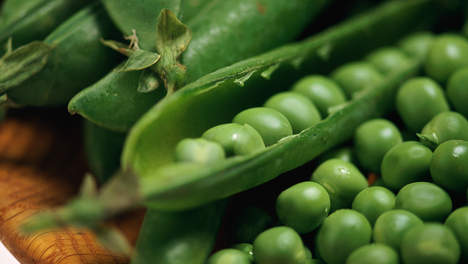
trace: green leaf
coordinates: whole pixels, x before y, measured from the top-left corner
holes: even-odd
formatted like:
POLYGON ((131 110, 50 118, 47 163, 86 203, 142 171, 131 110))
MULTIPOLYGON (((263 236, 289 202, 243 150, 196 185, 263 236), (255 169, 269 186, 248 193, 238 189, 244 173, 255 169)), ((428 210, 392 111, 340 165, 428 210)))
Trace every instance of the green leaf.
POLYGON ((160 62, 156 64, 155 69, 156 71, 164 82, 168 93, 172 93, 183 84, 185 78, 186 68, 178 62, 178 59, 190 43, 192 36, 191 32, 188 27, 181 22, 171 10, 167 9, 163 9, 159 15, 157 20, 156 39, 156 50, 161 56, 160 62))
POLYGON ((130 56, 135 50, 130 48, 127 44, 112 40, 108 40, 100 39, 101 43, 106 46, 126 56, 130 56))
POLYGON ((5 51, 6 51, 5 55, 6 55, 10 54, 13 50, 13 47, 12 38, 10 37, 5 44, 5 51))
POLYGON ((141 76, 140 74, 139 81, 137 91, 141 93, 148 93, 155 90, 159 87, 159 81, 155 73, 151 70, 144 70, 146 71, 142 71, 141 76))
POLYGON ((128 72, 129 71, 139 71, 148 68, 152 66, 158 62, 160 58, 160 55, 156 53, 148 51, 142 50, 135 50, 129 57, 127 61, 125 63, 120 69, 120 71, 128 72))
POLYGON ((0 59, 0 93, 4 93, 11 88, 20 84, 33 76, 44 68, 48 61, 48 57, 53 49, 52 46, 43 42, 35 41, 21 47, 9 53, 5 54, 5 56, 0 59))

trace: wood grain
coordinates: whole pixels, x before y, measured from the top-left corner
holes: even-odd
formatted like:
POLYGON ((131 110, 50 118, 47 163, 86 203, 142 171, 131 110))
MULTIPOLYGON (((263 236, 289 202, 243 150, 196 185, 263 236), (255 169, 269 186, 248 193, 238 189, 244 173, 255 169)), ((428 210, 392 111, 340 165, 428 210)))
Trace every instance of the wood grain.
MULTIPOLYGON (((19 225, 29 216, 39 211, 59 206, 75 195, 86 170, 81 137, 81 125, 79 119, 68 117, 63 109, 53 111, 35 111, 15 113, 0 124, 0 239, 18 260, 23 264, 123 264, 128 263, 128 259, 124 256, 113 254, 105 249, 98 245, 93 234, 86 230, 71 229, 46 231, 27 237, 21 235, 18 230, 19 225), (61 110, 65 114, 55 114, 61 110)), ((139 211, 111 223, 121 229, 131 242, 135 242, 143 217, 143 212, 139 211)))

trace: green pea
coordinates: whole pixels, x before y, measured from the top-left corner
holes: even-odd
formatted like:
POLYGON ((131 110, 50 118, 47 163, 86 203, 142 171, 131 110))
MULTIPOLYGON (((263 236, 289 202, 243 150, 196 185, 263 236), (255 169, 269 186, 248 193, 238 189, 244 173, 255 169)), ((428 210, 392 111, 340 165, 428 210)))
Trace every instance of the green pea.
POLYGON ((253 127, 260 134, 264 141, 267 146, 277 143, 281 139, 287 136, 292 135, 293 131, 291 125, 289 121, 283 114, 276 110, 264 107, 257 107, 253 108, 247 109, 241 112, 234 117, 233 122, 240 124, 247 124, 253 127))
POLYGON ((323 163, 316 169, 312 175, 311 180, 319 183, 325 188, 330 196, 331 206, 331 211, 346 207, 350 207, 351 204, 356 195, 362 190, 368 187, 367 181, 363 174, 351 163, 337 159, 330 159, 323 163))
POLYGON ((432 45, 435 38, 433 34, 429 32, 419 32, 410 35, 400 41, 398 46, 407 54, 412 57, 419 59, 423 59, 426 58, 432 45))
POLYGON ((402 137, 397 127, 389 121, 384 119, 374 119, 361 124, 357 129, 354 136, 355 152, 360 165, 365 169, 372 172, 379 173, 383 158, 387 151, 396 145, 402 142, 402 137))
POLYGON ((373 52, 368 56, 366 60, 379 70, 383 74, 387 75, 398 70, 402 67, 407 67, 404 65, 409 65, 411 62, 407 55, 399 49, 391 47, 383 48, 377 50, 377 51, 373 52))
POLYGON ((306 97, 298 93, 290 92, 283 92, 277 94, 273 96, 265 102, 265 107, 274 109, 278 111, 284 115, 290 122, 294 133, 299 133, 303 130, 307 128, 311 127, 317 123, 321 120, 321 116, 319 112, 313 103, 306 97))
POLYGON ((239 250, 245 253, 249 256, 250 261, 254 262, 253 251, 253 245, 249 243, 241 243, 234 245, 232 248, 239 250))
POLYGON ((261 264, 303 264, 306 260, 306 253, 300 236, 292 229, 288 227, 281 226, 269 229, 261 233, 255 240, 253 245, 254 247, 253 251, 256 263, 261 264))
POLYGON ((372 230, 371 226, 365 217, 357 211, 348 209, 342 209, 336 211, 326 218, 320 228, 316 238, 319 254, 328 264, 343 264, 351 253, 356 249, 366 244, 370 243, 372 230))
POLYGON ((434 182, 450 190, 459 191, 464 191, 468 185, 468 141, 456 140, 449 140, 438 146, 434 152, 430 166, 431 175, 434 182))
POLYGON ((340 159, 344 161, 349 162, 354 164, 355 162, 354 154, 351 148, 349 147, 341 147, 343 148, 334 149, 325 153, 319 157, 318 161, 320 163, 324 162, 329 159, 340 159))
POLYGON ((294 84, 292 90, 305 96, 310 99, 319 110, 322 117, 326 117, 328 114, 328 109, 332 107, 340 105, 346 102, 346 97, 343 91, 333 80, 321 75, 313 75, 302 78, 294 84))
POLYGON ((419 217, 412 213, 406 210, 400 210, 396 209, 396 210, 387 211, 378 217, 375 223, 373 233, 373 240, 377 243, 382 243, 387 245, 391 247, 398 252, 400 251, 400 247, 403 237, 407 231, 419 225, 423 225, 423 221, 419 217))
POLYGON ((401 246, 401 256, 405 264, 457 264, 460 257, 460 247, 452 231, 447 227, 441 224, 435 223, 420 225, 411 229, 404 235, 401 246))
POLYGON ((425 63, 425 70, 428 76, 444 84, 454 72, 468 65, 468 41, 461 36, 453 34, 445 34, 440 36, 436 37, 429 51, 427 59, 425 63))
POLYGON ((265 148, 263 140, 261 136, 255 129, 248 125, 242 125, 230 123, 216 126, 208 130, 204 133, 202 137, 210 141, 217 142, 223 147, 225 151, 227 156, 234 155, 246 155, 254 153, 261 150, 265 148))
POLYGON ((397 145, 390 149, 385 155, 382 162, 381 171, 381 175, 385 185, 394 190, 398 190, 407 184, 413 182, 420 181, 429 176, 429 169, 433 152, 430 149, 418 142, 412 141, 408 141, 397 145))
POLYGON ((346 64, 336 70, 332 73, 332 77, 340 86, 344 91, 348 98, 351 98, 356 93, 380 82, 384 78, 371 64, 363 62, 355 62, 353 63, 346 64))
POLYGON ((396 204, 395 208, 407 210, 415 214, 424 221, 443 221, 452 210, 452 202, 450 196, 442 189, 433 183, 425 182, 416 182, 404 186, 399 192, 396 197, 396 204))
POLYGON ((364 215, 373 226, 375 221, 381 214, 394 208, 395 204, 395 195, 389 190, 383 187, 376 186, 374 187, 369 187, 361 191, 355 198, 352 204, 352 209, 356 210, 364 215))
POLYGON ((272 218, 266 211, 261 208, 253 206, 248 206, 242 209, 236 216, 234 220, 233 227, 233 238, 236 242, 245 243, 249 243, 253 242, 256 237, 262 232, 273 225, 274 223, 272 218))
POLYGON ((447 88, 447 96, 449 100, 457 111, 462 114, 466 117, 468 117, 468 104, 465 102, 468 102, 468 67, 456 71, 454 74, 452 74, 448 81, 447 88))
POLYGON ((444 95, 442 88, 434 81, 428 78, 422 77, 413 78, 405 82, 400 88, 397 94, 396 101, 396 107, 400 116, 407 128, 408 128, 413 132, 419 132, 427 122, 428 122, 436 115, 442 112, 449 111, 449 107, 444 95))
POLYGON ((372 244, 366 245, 361 247, 354 251, 346 260, 346 264, 399 264, 399 257, 397 253, 394 249, 390 247, 383 244, 372 244))
POLYGON ((184 139, 177 144, 175 152, 175 160, 178 162, 187 162, 210 163, 220 161, 225 159, 225 154, 224 150, 220 144, 203 139, 184 139))
POLYGON ((461 247, 462 257, 465 264, 468 259, 468 231, 467 233, 468 227, 468 207, 465 206, 457 209, 450 214, 446 220, 445 225, 449 227, 455 235, 461 247))
POLYGON ((464 116, 456 112, 442 112, 437 115, 430 121, 425 125, 423 129, 419 135, 421 142, 427 145, 427 146, 435 148, 438 145, 448 140, 452 140, 456 139, 461 140, 468 140, 468 122, 464 116))
POLYGON ((276 203, 276 212, 281 222, 286 225, 291 227, 299 233, 301 234, 310 232, 317 228, 323 221, 327 217, 330 210, 330 198, 327 192, 320 184, 313 182, 303 182, 292 186, 281 193, 278 197, 276 203))
POLYGON ((207 260, 207 264, 248 264, 252 263, 248 255, 245 253, 239 250, 235 249, 224 249, 219 251, 214 254, 207 260))

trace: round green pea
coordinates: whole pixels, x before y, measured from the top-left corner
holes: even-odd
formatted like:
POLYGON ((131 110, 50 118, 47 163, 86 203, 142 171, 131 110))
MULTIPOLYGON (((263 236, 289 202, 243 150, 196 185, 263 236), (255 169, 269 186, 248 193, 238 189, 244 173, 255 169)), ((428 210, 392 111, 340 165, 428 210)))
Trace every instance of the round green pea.
POLYGON ((410 65, 411 61, 406 54, 399 49, 391 47, 382 48, 377 50, 373 52, 368 56, 366 60, 379 70, 382 74, 387 75, 393 72, 397 71, 406 65, 410 65))
POLYGON ((405 82, 398 91, 396 99, 396 107, 400 116, 407 128, 414 132, 419 132, 424 126, 427 123, 436 115, 442 112, 449 111, 449 107, 444 95, 442 88, 435 82, 429 78, 421 77, 413 78, 405 82))
POLYGON ((449 100, 452 104, 455 109, 458 112, 462 114, 466 117, 468 117, 468 104, 465 102, 468 102, 468 67, 456 71, 449 79, 447 86, 447 96, 449 100))
POLYGON ((385 244, 391 247, 399 253, 401 242, 405 233, 409 230, 419 225, 423 225, 423 221, 418 217, 414 214, 406 210, 402 210, 395 209, 386 212, 380 215, 377 219, 374 226, 373 235, 373 239, 376 243, 380 243, 385 244))
POLYGON ((313 75, 302 78, 294 84, 292 90, 305 96, 314 103, 320 112, 322 117, 326 117, 329 113, 328 114, 328 109, 332 107, 340 105, 346 102, 346 97, 342 89, 331 79, 324 76, 318 75, 313 75))
POLYGON ((386 152, 396 145, 402 142, 402 137, 397 127, 389 121, 384 119, 373 119, 361 124, 357 129, 354 136, 355 151, 359 164, 368 171, 378 173, 380 169, 383 158, 386 152))
POLYGON ((296 184, 285 190, 278 196, 276 203, 276 210, 278 217, 283 224, 292 228, 301 234, 308 233, 312 231, 318 227, 328 215, 330 208, 330 198, 326 190, 318 183, 308 181, 296 184))
POLYGON ((334 149, 325 153, 319 157, 319 162, 321 163, 329 159, 340 159, 347 162, 354 163, 355 163, 354 153, 350 147, 341 147, 343 148, 334 149))
POLYGON ((281 139, 288 136, 292 135, 293 132, 292 127, 288 119, 283 114, 278 111, 274 109, 263 107, 256 107, 254 108, 246 109, 235 116, 233 120, 234 123, 243 124, 247 124, 253 127, 260 134, 264 141, 267 146, 277 143, 281 139))
POLYGON ((246 155, 254 153, 263 150, 265 147, 262 137, 255 129, 248 125, 243 125, 231 123, 216 126, 208 130, 204 133, 202 137, 210 141, 217 142, 223 147, 225 151, 228 156, 233 155, 246 155))
POLYGON ((445 225, 449 227, 455 235, 461 247, 462 258, 465 262, 462 263, 466 263, 468 260, 468 231, 467 233, 468 227, 468 207, 465 206, 457 209, 450 214, 446 220, 445 225))
POLYGON ((377 186, 372 186, 374 187, 369 187, 361 191, 355 198, 352 204, 352 209, 356 210, 364 215, 373 226, 375 221, 381 214, 394 208, 395 204, 395 195, 389 190, 383 187, 377 186))
POLYGON ((445 83, 454 72, 464 67, 468 66, 468 41, 461 36, 453 34, 446 34, 436 37, 429 51, 427 59, 424 66, 427 75, 441 83, 445 83))
POLYGON ((398 46, 408 55, 414 58, 421 59, 426 58, 432 45, 435 38, 433 34, 429 32, 417 32, 406 37, 400 41, 398 46))
POLYGON ((358 248, 369 243, 371 239, 372 229, 369 223, 365 217, 357 211, 348 209, 341 209, 333 213, 327 217, 321 226, 317 235, 316 240, 319 253, 322 259, 329 264, 343 264, 351 253, 358 248))
POLYGON ((332 77, 340 86, 346 94, 349 99, 355 94, 360 91, 377 84, 384 78, 377 69, 368 63, 362 62, 354 62, 342 66, 337 69, 332 73, 332 77))
POLYGON ((207 260, 207 264, 248 264, 252 263, 248 255, 245 253, 239 250, 235 249, 224 249, 219 251, 214 254, 207 260))
POLYGON ((216 162, 225 159, 225 154, 224 150, 220 144, 203 139, 189 139, 184 139, 177 144, 175 151, 175 160, 178 162, 186 162, 209 163, 216 162))
POLYGON ((462 140, 468 140, 468 122, 464 116, 456 112, 443 112, 438 114, 430 121, 426 124, 421 132, 418 136, 420 137, 422 143, 434 148, 438 145, 446 141, 455 139, 462 140))
POLYGON ((299 133, 303 130, 307 128, 311 127, 317 123, 321 120, 321 116, 318 110, 312 102, 308 98, 301 94, 293 92, 283 92, 275 95, 268 99, 265 104, 265 107, 269 108, 274 109, 281 113, 288 119, 291 124, 294 133, 299 133))
POLYGON ((396 204, 395 208, 407 210, 415 214, 424 221, 444 221, 452 209, 452 202, 450 196, 442 189, 433 183, 425 182, 416 182, 404 186, 398 193, 396 197, 396 204))
POLYGON ((359 192, 368 187, 367 181, 363 174, 351 163, 337 159, 330 159, 321 164, 312 174, 311 180, 321 184, 327 191, 330 197, 331 205, 331 211, 346 207, 350 207, 353 200, 359 192))
POLYGON ((460 257, 460 246, 452 231, 447 227, 441 224, 435 223, 427 223, 429 224, 420 225, 411 229, 404 235, 401 246, 401 255, 402 259, 405 264, 457 264, 460 257))
POLYGON ((236 249, 241 251, 245 253, 249 256, 249 258, 252 262, 254 261, 253 252, 253 245, 249 243, 240 243, 232 246, 233 249, 236 249))
POLYGON ((431 175, 434 182, 443 187, 452 190, 462 192, 468 187, 468 141, 456 140, 449 140, 439 145, 435 150, 431 161, 430 168, 431 175))
POLYGON ((412 141, 408 141, 397 145, 390 149, 385 155, 382 162, 381 171, 381 175, 385 185, 394 190, 398 190, 410 183, 420 181, 429 176, 429 171, 432 155, 432 151, 427 147, 418 142, 412 141))
POLYGON ((354 251, 346 260, 346 264, 399 264, 399 257, 397 253, 394 249, 390 247, 383 244, 370 244, 361 247, 354 251))
POLYGON ((245 243, 250 243, 262 232, 273 225, 274 223, 272 216, 267 212, 263 209, 258 207, 252 206, 247 206, 240 211, 236 216, 234 220, 233 227, 233 238, 236 242, 245 243))
POLYGON ((306 260, 306 254, 301 237, 292 228, 281 226, 269 229, 261 233, 255 240, 253 246, 253 250, 255 261, 259 264, 303 264, 306 260))

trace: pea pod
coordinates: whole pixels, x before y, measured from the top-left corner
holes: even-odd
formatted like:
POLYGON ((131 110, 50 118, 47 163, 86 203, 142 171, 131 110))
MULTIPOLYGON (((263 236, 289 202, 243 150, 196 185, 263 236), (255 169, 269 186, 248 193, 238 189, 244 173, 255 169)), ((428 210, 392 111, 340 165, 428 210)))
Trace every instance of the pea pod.
MULTIPOLYGON (((188 17, 184 21, 192 32, 192 39, 186 50, 181 56, 181 63, 185 65, 187 70, 185 82, 189 83, 212 71, 286 43, 297 37, 310 21, 330 0, 311 1, 295 0, 290 1, 276 0, 263 0, 259 1, 243 0, 214 0, 201 9, 198 15, 192 18, 188 17)), ((113 130, 125 131, 129 129, 139 117, 164 96, 163 88, 147 94, 142 94, 138 91, 140 72, 118 72, 114 71, 92 86, 79 93, 70 101, 69 108, 70 113, 77 113, 100 125, 113 130), (104 106, 97 109, 96 105, 104 106), (107 94, 116 95, 111 97, 107 94)), ((154 46, 154 40, 149 44, 144 40, 155 36, 147 37, 150 33, 142 35, 137 30, 136 35, 143 41, 142 45, 148 45, 154 46)), ((145 27, 141 27, 142 34, 155 27, 153 22, 146 22, 145 27)), ((122 25, 126 22, 125 16, 119 16, 122 25)), ((154 8, 154 18, 158 15, 154 8)), ((161 4, 160 9, 167 6, 161 4)), ((144 1, 129 1, 133 2, 146 2, 144 1)), ((180 14, 186 13, 183 9, 180 14)))
POLYGON ((8 38, 12 38, 14 46, 17 47, 32 41, 42 39, 47 36, 50 32, 74 13, 91 1, 89 0, 8 0, 4 2, 0 16, 0 43, 6 42, 8 38))
POLYGON ((118 61, 118 55, 105 47, 100 42, 101 37, 112 37, 115 31, 103 8, 98 4, 93 4, 77 13, 51 33, 43 42, 35 42, 19 48, 3 58, 0 64, 2 68, 0 79, 1 92, 6 92, 9 99, 20 105, 45 106, 61 105, 67 102, 76 92, 94 82, 113 67, 118 61), (28 54, 32 57, 39 56, 41 63, 43 67, 38 67, 25 76, 23 72, 30 69, 21 67, 22 63, 29 66, 24 58, 28 58, 28 54), (38 50, 43 52, 43 56, 38 55, 38 50), (19 54, 27 54, 18 59, 19 54), (42 48, 34 48, 37 46, 42 48))
POLYGON ((274 87, 290 87, 293 80, 297 80, 303 70, 329 69, 347 59, 351 59, 380 44, 374 41, 378 39, 384 44, 402 36, 411 24, 432 13, 431 1, 389 2, 379 9, 298 44, 289 45, 222 69, 193 82, 164 100, 152 109, 135 125, 126 141, 122 158, 122 165, 135 171, 141 178, 142 191, 149 207, 172 210, 187 208, 225 197, 256 186, 274 178, 284 172, 302 165, 333 146, 343 142, 351 136, 354 129, 364 121, 382 115, 393 107, 392 102, 398 85, 417 71, 418 66, 413 63, 366 92, 350 103, 313 127, 305 130, 297 135, 288 137, 260 152, 251 155, 234 157, 212 166, 189 164, 173 165, 171 158, 175 146, 182 138, 199 136, 206 129, 231 119, 237 112, 250 106, 259 104, 278 90, 272 89, 271 83, 275 83, 274 87), (276 69, 269 82, 263 77, 271 74, 272 69, 276 69), (299 62, 300 69, 294 69, 290 64, 299 62), (405 25, 403 28, 395 26, 396 21, 405 25), (349 46, 356 47, 355 52, 349 52, 349 46), (325 58, 323 54, 324 49, 328 51, 325 58), (238 84, 249 85, 247 89, 238 84))

